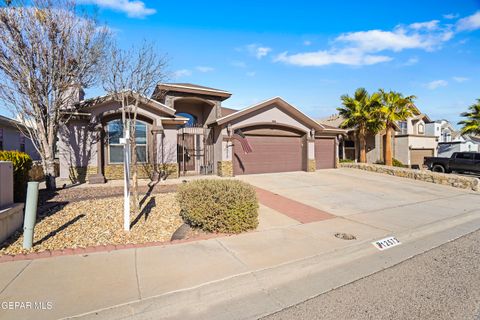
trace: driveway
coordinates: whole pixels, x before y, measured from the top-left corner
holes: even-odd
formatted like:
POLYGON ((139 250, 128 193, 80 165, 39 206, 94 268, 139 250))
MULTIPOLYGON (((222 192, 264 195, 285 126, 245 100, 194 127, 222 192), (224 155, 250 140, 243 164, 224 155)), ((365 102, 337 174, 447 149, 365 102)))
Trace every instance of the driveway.
POLYGON ((479 212, 478 204, 480 200, 480 194, 446 186, 439 185, 353 169, 341 168, 340 169, 322 170, 313 173, 301 172, 249 175, 237 177, 258 187, 305 204, 339 217, 389 231, 402 231, 423 226, 430 223, 464 214, 479 212))

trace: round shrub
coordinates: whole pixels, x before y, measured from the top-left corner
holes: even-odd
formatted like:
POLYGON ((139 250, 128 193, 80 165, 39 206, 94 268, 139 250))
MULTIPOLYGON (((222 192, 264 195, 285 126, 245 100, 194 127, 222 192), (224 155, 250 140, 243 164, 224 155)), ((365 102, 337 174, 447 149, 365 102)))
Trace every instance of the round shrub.
POLYGON ((16 151, 0 151, 0 161, 11 161, 13 165, 14 192, 14 202, 23 202, 25 201, 27 185, 29 178, 29 172, 32 166, 32 161, 31 157, 27 154, 22 152, 16 151))
POLYGON ((258 202, 255 190, 251 185, 237 180, 203 179, 189 182, 179 186, 177 195, 181 210, 181 215, 185 222, 191 226, 196 227, 208 232, 234 233, 238 233, 249 230, 254 229, 258 226, 258 202))

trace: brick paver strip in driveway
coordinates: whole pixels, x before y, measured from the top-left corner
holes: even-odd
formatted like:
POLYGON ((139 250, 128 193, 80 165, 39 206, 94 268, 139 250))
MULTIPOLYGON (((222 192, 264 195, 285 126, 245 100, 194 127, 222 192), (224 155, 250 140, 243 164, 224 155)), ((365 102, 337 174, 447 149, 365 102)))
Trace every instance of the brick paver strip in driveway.
POLYGON ((334 218, 335 216, 331 214, 326 212, 304 204, 300 202, 293 200, 260 188, 255 187, 258 198, 260 203, 285 215, 302 223, 307 223, 319 221, 334 218))

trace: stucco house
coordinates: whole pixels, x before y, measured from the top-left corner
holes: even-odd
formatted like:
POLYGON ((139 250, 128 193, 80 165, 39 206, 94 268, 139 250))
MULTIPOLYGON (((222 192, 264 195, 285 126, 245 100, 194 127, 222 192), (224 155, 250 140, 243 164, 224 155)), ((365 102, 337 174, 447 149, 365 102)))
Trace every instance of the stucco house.
POLYGON ((23 124, 22 124, 16 120, 2 116, 0 114, 0 150, 14 150, 24 152, 30 155, 33 160, 38 160, 40 159, 39 155, 32 142, 27 136, 22 133, 22 131, 26 132, 26 130, 21 130, 18 128, 24 128, 23 124))
MULTIPOLYGON (((336 168, 338 139, 346 131, 318 123, 281 98, 276 97, 237 111, 222 107, 222 103, 232 95, 227 91, 186 83, 164 83, 157 86, 152 97, 140 97, 132 92, 127 92, 133 99, 138 98, 140 102, 136 127, 137 154, 139 159, 139 174, 141 178, 164 178, 182 175, 215 174, 226 176, 257 173, 295 171, 312 171, 325 168, 336 168), (246 140, 253 151, 247 153, 242 146, 242 139, 246 140)), ((64 111, 71 118, 67 125, 61 128, 58 145, 60 165, 60 177, 81 181, 85 179, 92 183, 100 183, 108 179, 123 179, 123 157, 120 139, 122 133, 121 104, 110 95, 85 100, 79 91, 77 107, 70 112, 64 111)))
MULTIPOLYGON (((432 121, 415 106, 413 108, 413 116, 404 121, 396 123, 395 132, 392 138, 392 145, 393 157, 406 165, 413 167, 420 167, 423 163, 423 158, 427 156, 437 156, 437 138, 433 135, 429 135, 426 130, 426 125, 432 121)), ((368 163, 384 163, 385 137, 385 129, 379 133, 374 135, 370 134, 366 136, 367 158, 368 163)), ((344 138, 340 140, 339 153, 339 158, 358 161, 360 152, 359 141, 356 128, 348 128, 348 133, 344 138)), ((318 120, 322 124, 339 128, 344 119, 340 115, 336 114, 329 117, 318 120)))
POLYGON ((395 139, 394 157, 401 162, 411 167, 421 168, 423 164, 424 157, 437 156, 437 137, 433 135, 429 135, 426 129, 427 128, 427 124, 431 122, 430 118, 425 114, 420 112, 420 111, 415 105, 413 109, 414 116, 407 119, 407 120, 398 123, 400 130, 396 132, 395 139))
POLYGON ((479 143, 478 138, 467 135, 463 135, 453 127, 453 126, 449 121, 442 119, 427 124, 427 132, 429 135, 433 135, 437 137, 438 145, 438 156, 443 157, 449 157, 455 152, 479 152, 479 143))
MULTIPOLYGON (((360 155, 360 143, 356 128, 346 128, 347 134, 339 138, 339 159, 359 161, 360 155)), ((367 163, 380 163, 384 161, 384 154, 385 138, 386 132, 384 130, 376 134, 367 134, 366 139, 366 151, 367 163)), ((328 117, 317 120, 325 125, 339 128, 344 120, 344 118, 337 114, 335 114, 328 117)), ((394 135, 392 135, 392 150, 394 150, 394 135)), ((400 130, 397 126, 395 130, 400 130)))

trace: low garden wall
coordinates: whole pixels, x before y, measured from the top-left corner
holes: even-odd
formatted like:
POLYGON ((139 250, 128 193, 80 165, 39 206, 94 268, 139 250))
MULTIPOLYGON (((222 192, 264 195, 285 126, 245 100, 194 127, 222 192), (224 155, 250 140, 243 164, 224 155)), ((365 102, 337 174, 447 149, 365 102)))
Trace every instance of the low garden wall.
POLYGON ((438 184, 450 186, 463 189, 472 190, 477 192, 480 191, 480 179, 473 177, 469 177, 452 174, 438 173, 425 170, 420 170, 407 168, 395 167, 374 164, 354 163, 341 163, 340 166, 344 168, 353 168, 373 172, 388 174, 394 176, 438 184))

